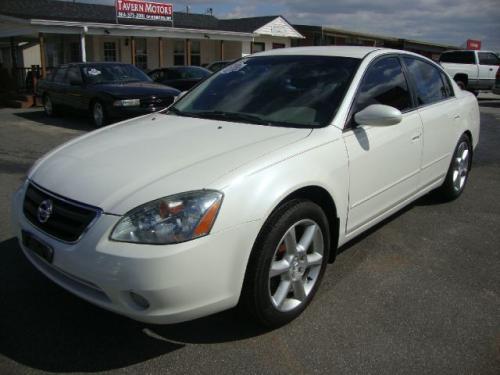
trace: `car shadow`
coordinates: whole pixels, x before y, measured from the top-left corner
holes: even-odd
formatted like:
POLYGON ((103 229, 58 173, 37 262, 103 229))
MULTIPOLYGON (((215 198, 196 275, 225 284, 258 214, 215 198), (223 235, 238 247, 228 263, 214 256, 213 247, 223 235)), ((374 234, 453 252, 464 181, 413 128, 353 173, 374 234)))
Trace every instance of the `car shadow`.
POLYGON ((0 304, 2 308, 2 317, 0 321, 0 354, 14 361, 32 368, 53 372, 85 372, 104 371, 121 368, 143 362, 180 349, 188 343, 205 343, 228 342, 256 336, 266 332, 238 314, 234 309, 190 322, 173 325, 160 326, 141 323, 96 307, 76 297, 54 284, 35 269, 24 256, 15 238, 11 238, 0 243, 0 253, 2 257, 0 264, 0 304))
MULTIPOLYGON (((24 256, 15 238, 0 242, 0 253, 2 257, 0 264, 0 303, 2 307, 2 318, 0 322, 0 354, 17 362, 35 369, 54 372, 83 372, 104 371, 121 368, 139 363, 176 351, 190 344, 210 344, 236 341, 258 336, 268 332, 234 309, 189 322, 170 325, 153 325, 137 322, 94 306, 72 295, 50 281, 35 269, 24 256)), ((425 205, 435 205, 443 203, 436 195, 431 193, 421 198, 383 221, 340 248, 338 254, 344 253, 388 223, 398 218, 416 206, 425 205)), ((365 258, 358 258, 348 267, 335 272, 335 283, 343 279, 354 271, 365 258)))
POLYGON ((64 112, 57 116, 51 117, 46 115, 43 110, 37 110, 33 111, 14 112, 14 115, 26 120, 34 122, 42 125, 46 125, 75 130, 81 130, 86 131, 93 130, 94 128, 90 118, 84 114, 80 113, 70 113, 64 112))

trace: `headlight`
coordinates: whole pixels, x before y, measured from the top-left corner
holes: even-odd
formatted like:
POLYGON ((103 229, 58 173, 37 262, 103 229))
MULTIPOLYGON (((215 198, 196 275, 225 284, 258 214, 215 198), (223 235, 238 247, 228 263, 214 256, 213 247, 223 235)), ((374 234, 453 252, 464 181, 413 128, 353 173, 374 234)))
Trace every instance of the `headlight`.
POLYGON ((140 99, 124 99, 122 100, 118 100, 114 101, 113 105, 116 107, 125 107, 136 106, 140 106, 140 99))
POLYGON ((217 191, 209 190, 202 190, 179 194, 155 200, 138 207, 125 214, 115 227, 110 236, 111 240, 136 243, 161 244, 169 244, 182 242, 201 237, 209 234, 222 202, 223 194, 217 191))

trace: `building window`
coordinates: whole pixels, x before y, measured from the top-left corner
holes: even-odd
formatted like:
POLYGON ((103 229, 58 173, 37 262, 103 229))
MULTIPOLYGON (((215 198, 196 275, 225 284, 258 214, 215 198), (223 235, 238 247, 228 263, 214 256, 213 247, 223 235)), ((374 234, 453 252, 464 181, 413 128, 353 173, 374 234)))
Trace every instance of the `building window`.
POLYGON ((272 46, 273 49, 285 48, 285 44, 281 43, 273 43, 272 46))
POLYGON ((104 42, 103 46, 104 48, 104 61, 117 61, 117 52, 116 43, 114 42, 104 42))
POLYGON ((191 55, 190 53, 191 59, 191 65, 200 66, 201 64, 201 50, 200 41, 191 41, 191 55))
POLYGON ((180 40, 176 40, 174 44, 174 65, 184 65, 185 61, 184 41, 180 40))
POLYGON ((147 40, 143 38, 141 39, 136 39, 135 43, 135 47, 136 51, 135 56, 136 60, 135 65, 139 68, 144 70, 147 69, 148 64, 147 53, 147 40))
POLYGON ((252 42, 251 53, 256 53, 265 51, 265 43, 259 42, 252 42))
POLYGON ((80 52, 81 52, 80 43, 78 42, 72 42, 70 45, 70 62, 79 62, 81 61, 81 57, 80 52))

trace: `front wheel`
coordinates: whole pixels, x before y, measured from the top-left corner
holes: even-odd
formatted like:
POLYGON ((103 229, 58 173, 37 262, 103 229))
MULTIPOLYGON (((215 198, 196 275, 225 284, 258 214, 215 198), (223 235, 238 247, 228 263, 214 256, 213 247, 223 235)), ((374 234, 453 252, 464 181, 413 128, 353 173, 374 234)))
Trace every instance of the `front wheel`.
POLYGON ((94 101, 91 106, 91 114, 94 125, 97 128, 101 127, 107 124, 107 117, 105 108, 103 104, 99 101, 94 101))
POLYGON ((54 104, 51 97, 47 94, 43 96, 43 103, 44 111, 46 115, 51 117, 56 115, 57 113, 57 109, 54 104))
POLYGON ((303 312, 312 299, 318 288, 324 273, 329 255, 330 237, 328 227, 328 221, 322 209, 313 202, 301 200, 295 200, 287 203, 275 211, 268 220, 261 231, 253 249, 247 269, 240 306, 250 313, 260 324, 271 328, 283 325, 294 319, 303 312))
POLYGON ((455 149, 453 157, 449 167, 445 181, 439 190, 439 192, 444 199, 449 200, 454 200, 460 196, 464 189, 468 178, 472 160, 472 145, 469 137, 465 134, 461 136, 455 149))

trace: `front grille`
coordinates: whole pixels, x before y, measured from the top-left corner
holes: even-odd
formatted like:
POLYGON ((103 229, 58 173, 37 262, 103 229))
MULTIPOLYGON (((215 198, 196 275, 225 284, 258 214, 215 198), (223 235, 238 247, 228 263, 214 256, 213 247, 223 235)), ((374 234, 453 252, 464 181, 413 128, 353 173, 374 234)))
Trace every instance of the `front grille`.
POLYGON ((168 97, 154 97, 142 98, 140 101, 141 107, 145 107, 164 108, 168 106, 173 103, 175 97, 171 96, 166 96, 168 97))
POLYGON ((39 188, 31 182, 26 191, 23 207, 24 214, 31 223, 42 231, 58 239, 68 242, 76 242, 87 228, 97 216, 99 212, 98 208, 92 207, 63 198, 39 188), (39 217, 39 207, 43 201, 50 201, 52 206, 52 210, 50 215, 46 221, 42 222, 39 217))

